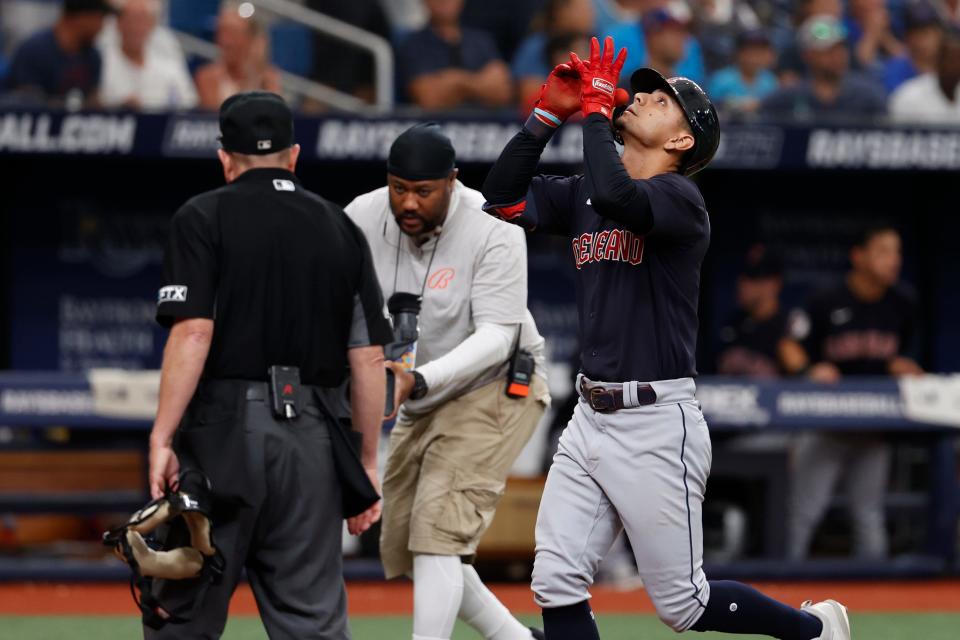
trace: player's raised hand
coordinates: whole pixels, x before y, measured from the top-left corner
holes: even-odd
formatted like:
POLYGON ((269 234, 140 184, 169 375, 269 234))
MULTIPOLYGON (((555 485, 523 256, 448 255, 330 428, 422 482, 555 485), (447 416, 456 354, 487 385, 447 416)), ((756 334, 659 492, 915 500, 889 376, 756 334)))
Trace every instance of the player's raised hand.
POLYGON ((535 105, 533 116, 546 125, 554 128, 558 127, 570 116, 581 109, 581 81, 578 73, 571 65, 564 63, 556 66, 551 72, 542 86, 535 105))
POLYGON ((627 49, 623 47, 614 58, 615 45, 611 36, 605 39, 602 51, 597 37, 591 38, 591 49, 589 62, 583 62, 576 53, 571 52, 571 64, 580 76, 581 84, 581 108, 584 116, 594 113, 599 113, 610 119, 618 101, 622 102, 627 96, 626 92, 617 90, 619 76, 627 55, 627 49))

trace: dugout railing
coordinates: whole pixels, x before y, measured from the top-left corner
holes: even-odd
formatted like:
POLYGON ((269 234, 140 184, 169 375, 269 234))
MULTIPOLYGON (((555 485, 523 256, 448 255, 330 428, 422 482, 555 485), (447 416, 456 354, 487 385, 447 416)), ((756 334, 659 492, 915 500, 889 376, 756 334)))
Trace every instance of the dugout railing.
MULTIPOLYGON (((920 501, 905 505, 888 501, 888 509, 910 508, 925 519, 925 541, 915 552, 873 562, 833 558, 790 563, 778 556, 784 531, 787 477, 786 469, 751 467, 750 459, 724 458, 723 448, 715 452, 714 475, 766 478, 781 476, 786 482, 769 485, 763 536, 772 538, 762 556, 710 565, 713 575, 770 579, 806 577, 924 577, 956 574, 957 525, 960 514, 960 485, 957 478, 956 445, 960 430, 960 418, 953 409, 960 400, 960 382, 953 377, 927 376, 901 383, 890 379, 857 379, 830 386, 798 381, 754 381, 735 378, 703 377, 698 383, 698 395, 714 436, 771 432, 794 434, 811 429, 831 431, 898 434, 923 443, 929 453, 929 487, 920 501)), ((0 422, 4 443, 0 445, 0 460, 18 450, 71 450, 70 440, 61 438, 59 447, 44 435, 49 428, 66 429, 77 435, 81 447, 108 441, 110 450, 127 449, 145 455, 146 432, 152 422, 144 417, 144 404, 117 397, 118 383, 92 384, 90 375, 64 373, 0 373, 0 422)), ((127 513, 147 500, 145 478, 141 478, 139 490, 61 491, 9 491, 0 486, 0 514, 45 513, 86 514, 127 513)), ((74 559, 0 556, 0 580, 53 579, 112 579, 123 577, 126 568, 110 558, 74 559)), ((373 578, 380 576, 376 559, 348 561, 345 570, 348 577, 373 578)), ((143 397, 143 388, 131 395, 143 397)))

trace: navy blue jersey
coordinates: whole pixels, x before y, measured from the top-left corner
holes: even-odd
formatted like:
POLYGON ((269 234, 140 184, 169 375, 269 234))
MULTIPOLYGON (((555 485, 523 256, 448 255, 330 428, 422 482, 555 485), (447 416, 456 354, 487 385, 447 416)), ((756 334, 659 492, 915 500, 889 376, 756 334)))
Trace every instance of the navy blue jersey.
POLYGON ((806 350, 812 363, 824 361, 832 363, 845 375, 888 375, 890 361, 899 356, 915 358, 915 318, 916 308, 912 295, 904 289, 892 286, 879 300, 868 302, 860 301, 845 282, 815 293, 804 311, 795 313, 791 321, 791 332, 806 350))
POLYGON ((509 143, 489 173, 483 188, 490 213, 531 230, 570 237, 572 258, 575 262, 582 371, 590 379, 613 382, 662 380, 696 376, 695 354, 697 341, 700 268, 709 244, 710 222, 700 191, 690 179, 672 171, 636 181, 629 175, 619 157, 608 119, 593 113, 583 121, 585 174, 571 177, 534 176, 536 165, 550 135, 531 119, 509 143))
POLYGON ((675 173, 669 173, 634 182, 648 197, 634 206, 648 208, 653 217, 653 226, 647 230, 602 216, 592 205, 593 187, 585 175, 570 177, 538 176, 532 181, 526 203, 525 217, 537 221, 536 230, 570 237, 571 256, 576 267, 576 287, 583 373, 592 379, 608 381, 647 381, 696 376, 695 356, 698 327, 698 305, 701 264, 709 244, 710 224, 701 194, 692 180, 675 173))
POLYGON ((738 309, 720 329, 719 339, 721 344, 715 360, 716 372, 722 375, 761 377, 778 377, 782 372, 778 350, 780 343, 787 333, 787 315, 780 311, 765 320, 757 320, 743 309, 738 309))

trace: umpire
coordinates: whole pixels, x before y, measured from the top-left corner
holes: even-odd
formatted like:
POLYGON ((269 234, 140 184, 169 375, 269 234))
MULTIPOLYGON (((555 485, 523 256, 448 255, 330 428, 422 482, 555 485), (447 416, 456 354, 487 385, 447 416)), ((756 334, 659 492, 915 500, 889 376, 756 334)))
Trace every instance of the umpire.
POLYGON ((376 494, 376 454, 385 396, 383 345, 392 338, 367 241, 340 208, 303 188, 293 173, 300 150, 293 142, 293 114, 280 96, 253 91, 231 97, 220 107, 221 148, 219 155, 227 185, 191 199, 173 217, 159 294, 157 320, 171 328, 163 359, 159 405, 150 440, 150 491, 157 498, 182 470, 197 468, 209 477, 213 500, 213 540, 227 564, 221 581, 211 585, 197 579, 160 581, 153 590, 166 615, 191 608, 187 621, 144 630, 146 638, 218 638, 224 629, 229 601, 245 566, 266 630, 271 638, 349 639, 341 562, 341 521, 350 504, 349 477, 369 489, 362 511, 348 521, 351 533, 359 534, 380 518, 380 506, 376 494), (324 406, 323 389, 339 386, 350 367, 352 379, 350 396, 354 428, 363 434, 362 453, 344 456, 345 433, 324 406))

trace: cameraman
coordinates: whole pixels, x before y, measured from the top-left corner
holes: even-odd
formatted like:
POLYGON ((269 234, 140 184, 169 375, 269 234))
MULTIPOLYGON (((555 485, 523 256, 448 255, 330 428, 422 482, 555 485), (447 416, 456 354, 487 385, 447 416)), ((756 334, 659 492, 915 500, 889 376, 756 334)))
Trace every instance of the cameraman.
POLYGON ((396 379, 395 402, 400 415, 391 435, 383 487, 384 503, 380 553, 387 578, 409 575, 414 579, 414 640, 448 639, 458 616, 488 639, 515 640, 540 637, 517 621, 482 583, 470 563, 480 539, 491 522, 513 463, 532 434, 550 400, 544 375, 543 340, 526 308, 527 288, 526 249, 523 231, 491 218, 481 210, 484 196, 458 182, 453 145, 436 124, 418 124, 400 135, 389 150, 387 186, 357 197, 345 210, 369 240, 382 290, 395 317, 405 301, 421 299, 419 336, 402 361, 388 363, 396 379))

